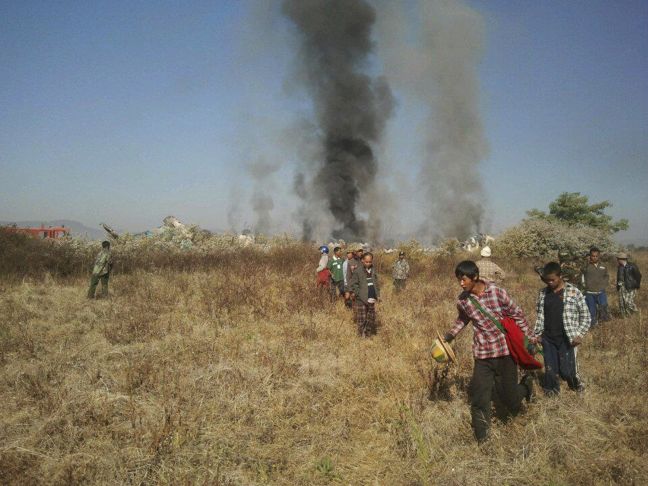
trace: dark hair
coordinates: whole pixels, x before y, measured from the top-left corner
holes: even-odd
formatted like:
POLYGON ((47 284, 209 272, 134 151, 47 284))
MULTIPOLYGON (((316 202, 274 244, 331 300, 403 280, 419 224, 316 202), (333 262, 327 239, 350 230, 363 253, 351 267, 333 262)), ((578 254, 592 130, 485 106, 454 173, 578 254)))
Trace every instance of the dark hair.
POLYGON ((555 262, 551 262, 547 263, 544 267, 542 271, 542 276, 545 277, 549 275, 555 275, 560 276, 562 272, 561 271, 561 267, 559 263, 555 262))
POLYGON ((335 252, 333 253, 335 253, 341 250, 341 247, 337 246, 336 246, 333 251, 335 252))
POLYGON ((589 254, 591 254, 595 252, 601 253, 600 252, 600 251, 598 247, 594 246, 592 246, 589 251, 589 254))
POLYGON ((367 253, 364 253, 362 259, 363 259, 367 256, 371 256, 373 260, 373 253, 369 252, 365 252, 367 253))
POLYGON ((106 240, 102 242, 102 247, 105 248, 109 248, 110 246, 110 242, 106 240))
POLYGON ((479 269, 475 262, 470 260, 466 260, 459 263, 455 269, 455 274, 457 278, 461 278, 465 276, 471 279, 473 279, 479 276, 479 269))

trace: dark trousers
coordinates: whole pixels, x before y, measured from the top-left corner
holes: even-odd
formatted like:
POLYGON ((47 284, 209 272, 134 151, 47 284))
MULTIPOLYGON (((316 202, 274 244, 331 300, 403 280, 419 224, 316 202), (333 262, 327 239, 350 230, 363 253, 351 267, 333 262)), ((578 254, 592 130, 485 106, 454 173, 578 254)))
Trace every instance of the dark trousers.
POLYGON ((331 298, 333 301, 339 296, 343 296, 344 294, 344 280, 337 282, 331 279, 330 282, 329 290, 331 298))
POLYGON ((569 345, 564 339, 559 347, 544 337, 543 336, 542 341, 545 369, 542 385, 543 389, 546 394, 557 394, 560 390, 560 378, 566 381, 570 389, 575 390, 582 390, 583 386, 578 376, 577 371, 575 348, 569 345))
POLYGON ((397 293, 401 291, 406 289, 406 279, 394 279, 394 288, 397 293))
POLYGON ((498 408, 498 415, 505 420, 519 413, 522 401, 526 397, 528 389, 517 381, 518 375, 517 365, 510 356, 496 358, 476 359, 470 388, 471 392, 471 407, 472 425, 475 436, 480 442, 487 438, 491 417, 491 402, 494 397, 498 408))
POLYGON ((95 291, 100 280, 102 285, 101 292, 101 297, 108 297, 108 290, 109 274, 101 275, 103 276, 98 276, 93 274, 91 277, 89 290, 88 291, 88 298, 95 298, 95 291))

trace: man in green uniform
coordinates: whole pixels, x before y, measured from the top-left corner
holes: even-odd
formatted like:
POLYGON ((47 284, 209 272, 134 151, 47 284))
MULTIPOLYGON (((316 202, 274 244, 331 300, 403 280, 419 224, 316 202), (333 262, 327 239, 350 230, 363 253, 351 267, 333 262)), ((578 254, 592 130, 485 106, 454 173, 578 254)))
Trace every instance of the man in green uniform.
POLYGON ((109 241, 102 241, 102 249, 96 257, 91 278, 90 285, 87 297, 94 300, 97 286, 100 280, 102 284, 101 297, 108 297, 108 285, 110 272, 113 264, 109 241))
POLYGON ((342 249, 338 246, 334 248, 334 255, 328 262, 327 266, 331 274, 331 283, 330 287, 331 297, 332 301, 336 296, 336 294, 340 295, 344 295, 344 274, 343 269, 344 259, 342 256, 342 249))

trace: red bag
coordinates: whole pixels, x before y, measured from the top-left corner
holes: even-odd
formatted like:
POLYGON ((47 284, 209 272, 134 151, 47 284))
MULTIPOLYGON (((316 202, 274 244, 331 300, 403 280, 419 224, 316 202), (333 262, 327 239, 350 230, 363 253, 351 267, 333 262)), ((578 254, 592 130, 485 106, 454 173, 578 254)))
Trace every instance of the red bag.
POLYGON ((527 348, 529 343, 527 337, 519 327, 513 318, 509 317, 503 317, 501 322, 492 315, 473 297, 468 297, 471 301, 501 332, 505 334, 506 343, 512 358, 517 365, 526 370, 531 370, 540 369, 544 366, 531 355, 527 348))
POLYGON ((505 317, 500 321, 505 330, 505 337, 507 345, 513 359, 522 369, 529 370, 541 369, 544 366, 538 361, 527 351, 528 342, 528 338, 517 325, 514 319, 509 317, 505 317))

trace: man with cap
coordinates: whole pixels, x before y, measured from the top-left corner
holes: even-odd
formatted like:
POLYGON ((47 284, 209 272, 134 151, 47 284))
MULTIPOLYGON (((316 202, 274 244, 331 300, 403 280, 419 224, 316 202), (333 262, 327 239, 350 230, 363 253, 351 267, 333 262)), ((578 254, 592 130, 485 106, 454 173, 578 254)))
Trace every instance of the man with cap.
POLYGON ((636 292, 640 288, 641 278, 641 274, 636 264, 629 262, 627 253, 619 253, 617 256, 618 269, 617 267, 617 279, 616 286, 619 298, 619 305, 622 316, 626 317, 638 311, 635 301, 636 292))
POLYGON ((90 299, 94 299, 97 286, 100 280, 102 285, 101 294, 102 298, 108 297, 108 287, 109 277, 113 264, 109 241, 103 241, 101 250, 98 254, 95 260, 89 288, 87 296, 90 299))
POLYGON ((329 287, 330 271, 328 267, 329 256, 328 258, 329 249, 327 245, 323 245, 319 248, 321 256, 316 270, 317 274, 317 284, 318 288, 329 287))
POLYGON ((500 283, 505 277, 505 272, 495 263, 490 258, 492 253, 490 247, 486 246, 481 250, 480 254, 483 258, 476 262, 479 269, 479 275, 485 279, 500 283))
POLYGON ((401 251, 398 258, 395 262, 393 266, 393 272, 394 288, 397 294, 398 293, 406 288, 406 282, 409 275, 410 268, 408 263, 405 257, 405 252, 401 251))

